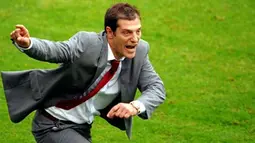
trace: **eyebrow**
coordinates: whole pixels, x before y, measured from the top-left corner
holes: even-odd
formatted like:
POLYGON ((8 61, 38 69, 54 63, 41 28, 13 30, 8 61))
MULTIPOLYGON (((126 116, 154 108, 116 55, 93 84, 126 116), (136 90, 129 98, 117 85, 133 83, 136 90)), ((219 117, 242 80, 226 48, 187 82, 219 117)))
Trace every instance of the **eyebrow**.
POLYGON ((141 27, 135 30, 125 29, 122 30, 124 31, 133 32, 134 31, 141 30, 141 27))

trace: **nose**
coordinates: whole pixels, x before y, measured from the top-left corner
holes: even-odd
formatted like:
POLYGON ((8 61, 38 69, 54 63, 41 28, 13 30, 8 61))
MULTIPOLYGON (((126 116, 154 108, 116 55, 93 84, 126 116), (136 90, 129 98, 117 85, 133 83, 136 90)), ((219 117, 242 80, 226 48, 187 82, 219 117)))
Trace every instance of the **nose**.
POLYGON ((135 33, 134 33, 131 39, 131 42, 134 43, 138 43, 138 42, 140 38, 140 36, 135 33))

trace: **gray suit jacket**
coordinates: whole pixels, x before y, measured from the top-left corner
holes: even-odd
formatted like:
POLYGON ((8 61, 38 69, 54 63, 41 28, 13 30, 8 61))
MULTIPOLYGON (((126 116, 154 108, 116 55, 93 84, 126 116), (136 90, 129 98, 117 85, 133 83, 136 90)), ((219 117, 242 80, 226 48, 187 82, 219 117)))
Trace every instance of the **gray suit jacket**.
MULTIPOLYGON (((38 60, 56 63, 62 63, 60 67, 56 69, 46 70, 33 70, 10 72, 2 72, 2 79, 10 117, 12 121, 16 123, 21 121, 34 110, 51 107, 60 101, 73 99, 79 97, 97 78, 105 68, 107 61, 107 41, 105 31, 98 34, 93 32, 79 32, 67 41, 60 42, 56 42, 34 38, 31 38, 33 45, 31 49, 23 51, 29 56, 38 60)), ((120 76, 120 94, 118 98, 101 112, 101 116, 111 124, 123 130, 125 130, 129 138, 131 136, 132 118, 124 119, 108 119, 106 116, 107 112, 115 105, 119 102, 130 102, 134 100, 135 95, 137 88, 141 91, 141 96, 137 99, 144 104, 147 111, 139 115, 142 119, 148 119, 156 107, 164 101, 165 97, 165 91, 163 83, 158 75, 154 70, 148 58, 149 44, 143 40, 140 40, 137 49, 136 56, 132 59, 126 59, 123 61, 120 76)))

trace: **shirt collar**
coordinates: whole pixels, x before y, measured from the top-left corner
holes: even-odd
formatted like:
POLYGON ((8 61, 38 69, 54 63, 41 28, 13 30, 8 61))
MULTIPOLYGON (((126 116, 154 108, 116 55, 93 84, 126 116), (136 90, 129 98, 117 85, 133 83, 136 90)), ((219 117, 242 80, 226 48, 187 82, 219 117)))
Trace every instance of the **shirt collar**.
MULTIPOLYGON (((110 46, 108 42, 108 56, 107 61, 116 60, 114 56, 110 46)), ((119 60, 122 61, 126 58, 124 57, 119 60)))

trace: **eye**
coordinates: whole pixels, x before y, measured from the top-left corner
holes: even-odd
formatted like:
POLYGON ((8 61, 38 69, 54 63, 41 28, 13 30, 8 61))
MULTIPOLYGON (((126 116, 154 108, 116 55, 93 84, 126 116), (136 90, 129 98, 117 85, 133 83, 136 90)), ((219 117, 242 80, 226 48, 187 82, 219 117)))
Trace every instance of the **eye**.
POLYGON ((136 34, 139 35, 141 34, 141 29, 140 29, 136 31, 136 34))
POLYGON ((130 33, 128 31, 124 31, 123 33, 124 35, 128 35, 130 33))

